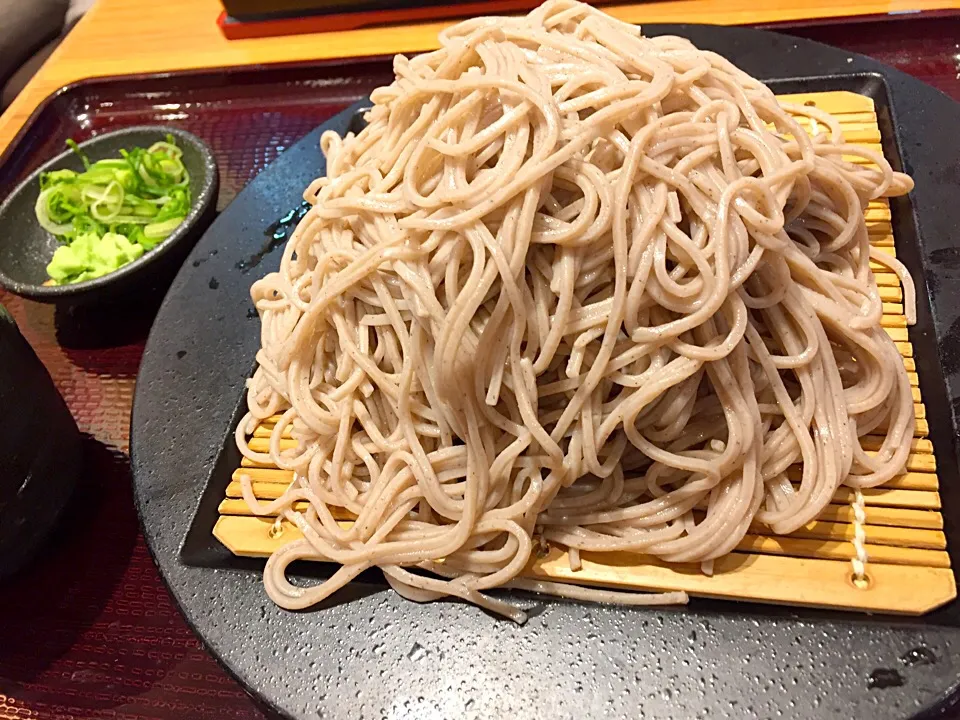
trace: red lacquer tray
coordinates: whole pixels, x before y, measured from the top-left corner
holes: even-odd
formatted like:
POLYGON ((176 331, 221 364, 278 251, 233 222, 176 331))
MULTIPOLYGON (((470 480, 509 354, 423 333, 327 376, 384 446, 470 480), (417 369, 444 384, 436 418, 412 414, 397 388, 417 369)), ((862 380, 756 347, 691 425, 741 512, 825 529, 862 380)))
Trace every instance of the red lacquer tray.
MULTIPOLYGON (((149 302, 112 314, 57 311, 0 292, 0 300, 10 311, 50 371, 85 435, 85 470, 72 509, 46 550, 27 572, 0 588, 0 718, 261 718, 263 713, 203 649, 177 612, 155 570, 139 530, 131 493, 128 456, 128 425, 134 380, 156 304, 149 302)), ((391 78, 390 63, 373 59, 318 64, 231 69, 85 82, 60 91, 37 112, 0 161, 0 197, 33 168, 60 150, 66 138, 81 140, 100 130, 144 123, 162 123, 185 128, 210 143, 221 171, 221 208, 272 159, 308 131, 391 78)), ((944 16, 792 28, 790 32, 873 57, 917 77, 960 100, 956 38, 960 37, 960 17, 944 16)))

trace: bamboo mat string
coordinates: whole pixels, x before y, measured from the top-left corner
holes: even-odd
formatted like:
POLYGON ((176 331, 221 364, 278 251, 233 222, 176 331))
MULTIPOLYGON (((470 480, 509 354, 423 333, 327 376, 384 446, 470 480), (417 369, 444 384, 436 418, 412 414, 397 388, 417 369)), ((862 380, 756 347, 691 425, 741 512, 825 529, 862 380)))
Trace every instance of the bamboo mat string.
POLYGON ((869 559, 866 547, 866 524, 865 501, 864 495, 860 489, 856 489, 852 503, 854 532, 853 543, 855 554, 851 561, 853 568, 854 576, 853 581, 858 588, 865 589, 868 584, 866 572, 866 565, 869 559))

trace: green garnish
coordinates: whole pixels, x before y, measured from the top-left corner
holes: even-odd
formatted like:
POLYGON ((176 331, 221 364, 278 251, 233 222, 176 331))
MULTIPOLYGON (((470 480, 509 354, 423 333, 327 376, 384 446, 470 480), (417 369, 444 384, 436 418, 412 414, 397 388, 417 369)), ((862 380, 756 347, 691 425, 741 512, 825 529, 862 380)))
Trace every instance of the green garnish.
POLYGON ((64 169, 47 172, 40 176, 40 192, 35 208, 38 221, 43 228, 55 235, 61 243, 47 269, 51 284, 69 284, 98 277, 118 269, 149 251, 174 231, 189 213, 191 203, 189 176, 181 160, 182 151, 169 134, 165 140, 155 143, 146 149, 136 148, 120 151, 120 157, 92 162, 73 140, 68 140, 67 145, 82 158, 85 169, 82 173, 64 169))

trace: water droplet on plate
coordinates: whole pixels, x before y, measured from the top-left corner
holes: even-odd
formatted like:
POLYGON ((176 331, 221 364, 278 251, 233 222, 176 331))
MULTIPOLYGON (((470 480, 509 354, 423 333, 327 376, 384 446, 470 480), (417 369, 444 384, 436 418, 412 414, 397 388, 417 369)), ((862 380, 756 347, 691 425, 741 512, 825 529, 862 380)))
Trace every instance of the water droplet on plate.
POLYGON ((430 652, 417 642, 415 642, 407 655, 410 660, 416 662, 426 657, 430 652))
POLYGON ((884 689, 892 687, 899 687, 904 685, 905 681, 903 677, 897 670, 890 668, 876 668, 870 675, 867 680, 867 687, 870 689, 884 689))
POLYGON ((899 658, 901 663, 909 667, 917 666, 931 665, 937 663, 937 658, 933 651, 924 646, 918 646, 907 651, 899 658))

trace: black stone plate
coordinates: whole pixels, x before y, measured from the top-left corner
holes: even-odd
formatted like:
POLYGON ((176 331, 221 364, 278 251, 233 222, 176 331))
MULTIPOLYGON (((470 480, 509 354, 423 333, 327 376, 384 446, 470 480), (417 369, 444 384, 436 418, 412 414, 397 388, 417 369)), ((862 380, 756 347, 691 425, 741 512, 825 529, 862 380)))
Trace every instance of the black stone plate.
MULTIPOLYGON (((136 495, 147 541, 178 604, 207 647, 254 694, 282 714, 298 718, 742 718, 866 718, 941 717, 960 676, 960 607, 957 602, 919 619, 693 600, 688 608, 651 610, 592 605, 528 597, 538 608, 523 628, 456 601, 419 605, 399 599, 373 572, 315 611, 294 613, 276 609, 260 587, 262 562, 231 557, 209 534, 237 455, 230 438, 259 341, 259 325, 247 294, 251 281, 279 265, 280 249, 271 250, 263 231, 299 203, 302 189, 324 170, 317 129, 280 156, 219 217, 182 268, 162 306, 145 350, 132 417, 132 457, 136 495)), ((932 88, 871 60, 811 42, 749 29, 699 26, 651 26, 649 34, 676 33, 719 52, 781 92, 848 89, 874 97, 887 153, 917 180, 914 195, 892 202, 898 253, 919 283, 919 323, 911 331, 937 455, 948 537, 954 554, 960 547, 960 494, 954 440, 960 388, 960 159, 959 107, 932 88)), ((322 126, 344 132, 354 115, 349 110, 322 126)), ((303 570, 323 574, 323 566, 303 570)))

